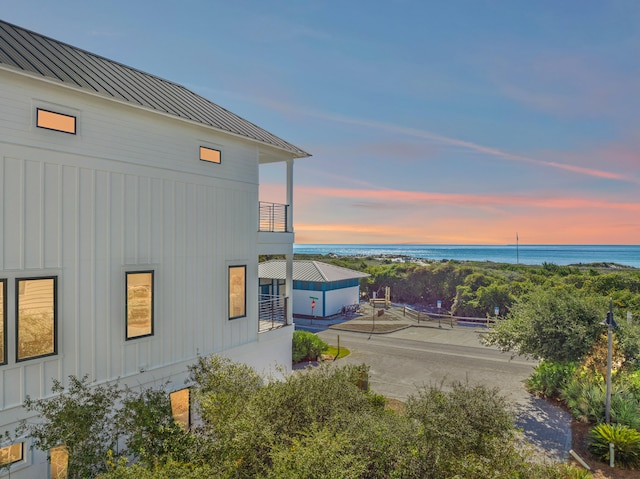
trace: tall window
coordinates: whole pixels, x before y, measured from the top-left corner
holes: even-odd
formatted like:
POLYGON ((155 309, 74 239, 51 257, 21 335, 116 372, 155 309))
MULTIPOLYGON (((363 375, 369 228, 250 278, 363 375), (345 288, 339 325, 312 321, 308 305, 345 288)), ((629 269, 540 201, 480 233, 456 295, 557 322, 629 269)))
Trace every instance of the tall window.
POLYGON ((229 319, 234 319, 246 316, 246 265, 239 266, 229 266, 229 319))
POLYGON ((8 446, 0 448, 0 469, 14 463, 24 460, 24 442, 20 442, 15 444, 8 446))
POLYGON ((17 302, 17 335, 16 339, 17 361, 25 360, 55 354, 57 353, 57 277, 50 277, 46 278, 16 278, 17 302))
POLYGON ((154 311, 153 304, 154 271, 141 271, 139 272, 127 272, 126 275, 126 338, 127 340, 145 336, 149 336, 153 334, 153 315, 154 311))
POLYGON ((172 411, 172 415, 175 421, 180 424, 187 430, 190 426, 190 391, 187 387, 186 388, 170 393, 170 399, 172 411))
POLYGON ((41 128, 53 130, 72 134, 76 134, 76 117, 59 113, 49 111, 37 108, 37 114, 36 125, 41 128))
POLYGON ((6 279, 0 279, 0 364, 7 364, 6 347, 6 279))

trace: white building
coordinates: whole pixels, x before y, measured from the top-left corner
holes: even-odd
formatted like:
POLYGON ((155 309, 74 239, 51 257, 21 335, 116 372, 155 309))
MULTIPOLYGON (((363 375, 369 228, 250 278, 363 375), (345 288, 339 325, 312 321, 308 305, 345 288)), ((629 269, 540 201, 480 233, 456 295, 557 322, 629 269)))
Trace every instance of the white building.
POLYGON ((317 261, 307 260, 294 260, 293 265, 293 294, 286 292, 287 278, 287 262, 283 260, 272 260, 259 263, 260 293, 269 297, 273 295, 283 295, 293 298, 293 315, 301 317, 328 317, 341 312, 343 307, 359 304, 360 298, 360 280, 371 275, 346 268, 317 261))
MULTIPOLYGON (((69 376, 87 376, 97 384, 117 379, 132 385, 157 385, 169 380, 174 391, 184 388, 187 367, 200 355, 219 353, 262 370, 291 365, 292 312, 282 309, 280 297, 259 302, 258 254, 283 254, 287 259, 287 275, 292 278, 293 239, 292 218, 293 160, 309 154, 181 86, 18 27, 0 21, 0 432, 13 429, 25 413, 21 405, 27 395, 35 399, 49 396, 54 378, 66 384, 69 376), (286 161, 287 205, 258 204, 259 164, 286 161), (260 313, 269 312, 269 323, 260 323, 260 313)), ((11 478, 49 477, 46 452, 31 452, 27 438, 0 449, 0 457, 11 462, 11 478)))

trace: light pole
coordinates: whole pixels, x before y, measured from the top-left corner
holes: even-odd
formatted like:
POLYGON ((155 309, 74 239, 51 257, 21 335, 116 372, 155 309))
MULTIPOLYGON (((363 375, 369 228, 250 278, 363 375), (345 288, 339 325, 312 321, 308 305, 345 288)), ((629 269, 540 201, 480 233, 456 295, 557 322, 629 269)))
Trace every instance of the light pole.
POLYGON ((606 424, 610 424, 611 394, 612 359, 613 336, 612 338, 613 328, 617 326, 613 317, 612 300, 610 297, 610 305, 608 314, 604 324, 608 326, 608 343, 607 364, 606 387, 605 419, 606 424))

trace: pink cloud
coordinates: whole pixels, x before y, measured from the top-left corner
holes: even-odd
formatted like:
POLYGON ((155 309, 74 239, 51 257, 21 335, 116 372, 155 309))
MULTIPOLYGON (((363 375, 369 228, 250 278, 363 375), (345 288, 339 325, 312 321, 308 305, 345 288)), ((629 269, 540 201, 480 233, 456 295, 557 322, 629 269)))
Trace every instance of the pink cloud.
POLYGON ((323 187, 305 187, 298 190, 306 196, 310 195, 318 197, 341 198, 360 200, 388 201, 406 203, 435 203, 477 207, 481 206, 490 207, 535 207, 559 209, 568 209, 589 208, 622 210, 632 212, 640 211, 640 203, 626 202, 618 202, 578 197, 557 197, 545 198, 510 195, 488 195, 406 191, 388 189, 378 190, 380 189, 371 190, 323 187))
POLYGON ((640 203, 574 196, 541 198, 537 197, 410 192, 393 190, 363 190, 318 187, 300 189, 296 197, 304 196, 304 203, 295 207, 296 243, 450 243, 503 244, 511 242, 517 230, 523 243, 585 244, 590 243, 635 244, 640 242, 640 222, 635 220, 640 212, 640 203), (354 203, 369 204, 372 208, 353 208, 354 203), (326 205, 322 212, 317 212, 318 203, 326 205))

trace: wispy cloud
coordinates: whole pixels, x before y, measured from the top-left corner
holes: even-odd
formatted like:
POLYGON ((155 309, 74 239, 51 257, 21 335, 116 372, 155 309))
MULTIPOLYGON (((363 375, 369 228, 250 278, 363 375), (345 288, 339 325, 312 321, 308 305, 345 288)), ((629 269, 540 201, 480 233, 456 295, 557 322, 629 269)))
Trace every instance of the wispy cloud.
POLYGON ((356 202, 361 202, 365 200, 378 202, 387 201, 416 204, 425 203, 432 203, 479 207, 530 207, 554 209, 580 209, 584 208, 597 209, 612 209, 631 212, 640 212, 640 203, 611 201, 580 197, 549 197, 545 198, 514 195, 493 195, 408 191, 388 189, 384 190, 371 190, 305 186, 303 191, 306 196, 312 195, 317 197, 338 198, 345 198, 352 199, 356 202))
POLYGON ((464 140, 450 137, 424 130, 390 123, 342 115, 317 110, 303 109, 269 99, 255 98, 253 99, 273 108, 288 113, 307 116, 334 122, 379 130, 421 139, 440 145, 457 148, 464 151, 477 153, 504 160, 522 162, 548 168, 560 170, 587 176, 639 184, 639 181, 622 174, 595 168, 590 168, 577 165, 561 163, 554 161, 542 160, 512 153, 503 150, 464 140))

